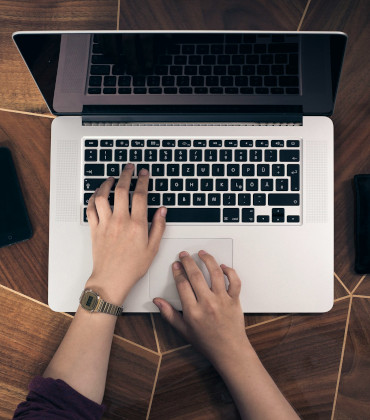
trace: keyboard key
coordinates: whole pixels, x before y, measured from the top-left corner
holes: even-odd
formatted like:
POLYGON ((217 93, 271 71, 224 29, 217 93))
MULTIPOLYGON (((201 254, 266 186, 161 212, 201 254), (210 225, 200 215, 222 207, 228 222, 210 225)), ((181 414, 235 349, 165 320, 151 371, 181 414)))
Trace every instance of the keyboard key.
POLYGON ((119 88, 118 91, 119 94, 131 94, 131 88, 119 88))
POLYGON ((300 216, 296 215, 297 216, 287 216, 287 222, 290 223, 299 223, 300 220, 300 216))
POLYGON ((89 86, 99 86, 100 88, 102 81, 102 77, 100 76, 90 76, 89 81, 89 86))
POLYGON ((209 194, 208 197, 208 205, 211 206, 219 206, 221 203, 221 195, 217 193, 213 194, 209 194))
POLYGON ((178 197, 178 205, 190 205, 191 194, 179 194, 178 197))
POLYGON ((227 167, 227 175, 230 176, 239 176, 239 165, 237 164, 228 164, 227 167))
POLYGON ((144 140, 131 140, 131 146, 134 147, 144 147, 144 140))
POLYGON ((201 179, 201 191, 212 191, 213 189, 213 179, 206 178, 208 179, 201 179))
POLYGON ((194 194, 193 197, 193 205, 200 206, 204 206, 205 204, 205 194, 194 194))
POLYGON ((172 150, 170 149, 164 149, 160 150, 160 161, 163 162, 168 161, 172 161, 172 150))
POLYGON ((191 140, 178 140, 178 147, 191 147, 191 140))
POLYGON ((152 176, 164 176, 164 165, 162 164, 153 164, 152 167, 152 176))
POLYGON ((145 161, 157 161, 157 150, 155 149, 146 149, 144 153, 145 157, 145 161))
POLYGON ((270 193, 268 196, 268 205, 273 206, 298 206, 300 203, 300 198, 299 194, 280 193, 270 193))
POLYGON ((94 191, 106 180, 102 178, 98 179, 87 178, 89 179, 84 179, 84 190, 87 191, 94 191))
POLYGON ((193 144, 195 148, 196 147, 206 147, 206 140, 194 140, 193 144))
POLYGON ((85 164, 84 169, 84 175, 87 176, 104 176, 104 164, 85 164))
POLYGON ((269 221, 269 216, 267 215, 259 215, 261 216, 257 216, 257 222, 260 223, 268 223, 269 221))
POLYGON ((104 94, 116 94, 116 88, 104 88, 103 91, 104 94))
POLYGON ((115 152, 115 161, 127 161, 127 150, 123 149, 116 149, 115 152))
POLYGON ((163 194, 163 205, 166 206, 175 205, 175 194, 171 193, 165 193, 167 194, 163 194))
POLYGON ((187 150, 181 150, 183 149, 177 150, 179 149, 175 150, 175 161, 186 161, 187 159, 187 150))
POLYGON ((168 191, 168 179, 164 179, 163 178, 159 179, 156 179, 155 182, 155 190, 158 191, 168 191))
POLYGON ((209 171, 209 164, 198 164, 197 167, 197 176, 209 176, 210 172, 209 171))
POLYGON ((209 140, 209 147, 222 147, 222 140, 209 140))
POLYGON ((282 87, 289 87, 293 86, 294 87, 299 86, 299 80, 297 76, 280 76, 279 79, 279 85, 282 87))
POLYGON ((234 157, 235 161, 240 162, 246 162, 247 160, 247 150, 241 149, 243 150, 237 149, 235 152, 234 157))
POLYGON ((225 140, 224 145, 226 147, 237 147, 238 143, 238 141, 236 140, 225 140))
POLYGON ((85 149, 85 161, 97 161, 97 150, 91 149, 85 149))
POLYGON ((116 85, 116 76, 105 76, 104 79, 104 86, 110 86, 115 87, 116 85))
POLYGON ((129 147, 129 140, 116 140, 116 147, 129 147))
POLYGON ((97 147, 98 145, 98 140, 85 140, 85 147, 97 147))
POLYGON ((285 143, 284 140, 271 140, 271 146, 274 147, 284 147, 285 144, 283 143, 285 143))
POLYGON ((183 180, 181 179, 171 179, 171 191, 182 191, 183 189, 183 180))
POLYGON ((194 176, 195 172, 194 171, 194 164, 185 164, 183 165, 182 166, 182 176, 188 176, 186 177, 194 176))
POLYGON ((253 205, 256 206, 262 206, 266 205, 266 194, 253 194, 253 205))
POLYGON ((175 140, 162 140, 162 146, 165 147, 175 147, 176 143, 175 145, 175 140))
POLYGON ((232 150, 230 149, 221 149, 220 152, 220 161, 232 161, 232 150))
POLYGON ((285 169, 284 165, 278 164, 273 164, 272 167, 272 176, 285 176, 285 169))
POLYGON ((149 88, 149 94, 161 94, 162 92, 162 88, 149 88))
POLYGON ((217 150, 215 149, 209 149, 205 151, 205 161, 217 161, 217 150))
POLYGON ((240 147, 253 147, 253 140, 240 140, 240 147))
POLYGON ((246 182, 246 190, 249 191, 258 191, 258 179, 247 179, 246 182))
POLYGON ((276 162, 277 160, 277 152, 276 150, 266 149, 265 152, 265 161, 270 162, 276 162))
POLYGON ((148 172, 150 171, 150 166, 149 164, 145 164, 141 163, 142 164, 137 164, 136 167, 136 174, 138 175, 140 173, 141 169, 145 169, 149 171, 148 172))
POLYGON ((269 144, 268 140, 256 140, 256 147, 268 147, 268 142, 269 144))
MULTIPOLYGON (((130 86, 131 82, 131 77, 127 76, 119 76, 118 81, 118 86, 130 86)), ((114 71, 113 73, 115 74, 114 71)))
MULTIPOLYGON (((166 218, 166 222, 188 222, 211 223, 220 222, 220 208, 169 208, 167 212, 166 218)), ((148 218, 150 218, 150 222, 154 214, 150 214, 148 211, 148 218)))
POLYGON ((291 191, 299 191, 300 189, 300 175, 299 173, 300 169, 299 165, 288 164, 287 167, 287 176, 290 176, 291 178, 291 191))
POLYGON ((287 143, 287 147, 299 147, 300 145, 300 141, 298 140, 288 140, 287 143))
POLYGON ((112 150, 108 149, 101 149, 99 155, 100 161, 112 161, 112 150))
POLYGON ((231 209, 223 209, 223 222, 227 223, 229 222, 234 223, 238 223, 239 221, 239 210, 238 208, 235 208, 231 209))
POLYGON ((261 191, 272 191, 273 189, 273 179, 265 179, 261 180, 261 191))
POLYGON ((276 179, 276 191, 288 191, 288 180, 286 179, 276 179))
POLYGON ((226 179, 216 179, 216 191, 227 191, 228 189, 228 180, 226 179))
POLYGON ((160 147, 160 140, 147 140, 147 147, 160 147))
POLYGON ((231 179, 230 182, 231 191, 243 191, 243 179, 231 179))
POLYGON ((238 205, 241 206, 249 206, 251 202, 251 198, 250 194, 240 193, 238 195, 238 205))
POLYGON ((142 161, 142 150, 138 149, 131 149, 130 152, 130 159, 128 159, 132 162, 138 161, 142 161))
POLYGON ((160 204, 160 194, 156 193, 148 193, 148 205, 152 205, 159 206, 160 204))
POLYGON ((283 223, 285 218, 283 217, 285 216, 272 215, 272 222, 275 223, 283 223))
POLYGON ((236 194, 232 194, 228 193, 227 194, 223 194, 223 205, 226 206, 235 206, 236 202, 236 194))
MULTIPOLYGON (((108 164, 107 167, 107 174, 105 174, 109 177, 110 176, 119 176, 119 165, 117 164, 108 164)), ((104 166, 103 164, 102 166, 104 166)))
POLYGON ((203 151, 200 149, 192 149, 194 150, 190 150, 190 161, 194 162, 195 161, 202 161, 202 157, 203 151))
POLYGON ((91 65, 90 72, 91 75, 109 75, 110 71, 110 66, 108 65, 91 65))
POLYGON ((100 146, 103 147, 113 147, 113 140, 101 140, 100 142, 100 146))
POLYGON ((300 159, 300 155, 299 150, 280 150, 280 161, 283 162, 298 162, 300 159))
POLYGON ((88 94, 101 94, 101 89, 99 88, 90 88, 89 86, 88 90, 88 94))
POLYGON ((212 176, 224 176, 224 164, 213 164, 212 167, 212 176))
POLYGON ((83 200, 84 205, 88 205, 88 202, 91 197, 94 194, 92 193, 85 193, 84 196, 84 202, 83 200))
POLYGON ((189 178, 185 180, 186 186, 186 191, 198 191, 198 179, 194 178, 189 178))
POLYGON ((257 176, 269 176, 270 174, 270 169, 268 164, 258 164, 257 167, 257 176))
POLYGON ((254 164, 243 164, 242 167, 242 176, 254 176, 255 174, 255 168, 254 164))
POLYGON ((167 176, 179 176, 179 165, 177 164, 169 164, 167 167, 167 176))
POLYGON ((255 222, 254 221, 254 209, 252 208, 243 208, 242 211, 242 222, 251 223, 255 222))
POLYGON ((254 162, 252 161, 258 162, 262 161, 262 150, 252 150, 254 149, 250 150, 250 161, 254 162))

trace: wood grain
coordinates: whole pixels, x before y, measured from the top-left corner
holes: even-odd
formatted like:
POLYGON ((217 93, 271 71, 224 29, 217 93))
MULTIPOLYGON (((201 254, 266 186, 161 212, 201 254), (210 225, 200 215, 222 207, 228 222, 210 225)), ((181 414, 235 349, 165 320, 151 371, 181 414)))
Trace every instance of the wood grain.
POLYGON ((138 0, 134 2, 127 0, 121 0, 119 30, 131 29, 196 30, 296 30, 306 4, 306 0, 300 0, 293 2, 286 0, 275 0, 271 1, 263 0, 255 1, 249 0, 138 0))
POLYGON ((49 113, 42 97, 28 71, 12 40, 11 35, 14 31, 27 30, 116 30, 118 0, 57 0, 53 1, 45 0, 22 1, 0 0, 0 85, 1 107, 11 109, 42 113, 49 113))
POLYGON ((302 30, 322 30, 343 31, 347 33, 349 37, 333 120, 335 131, 335 252, 335 271, 351 291, 362 276, 355 273, 354 268, 354 208, 353 175, 361 173, 370 173, 370 146, 369 142, 370 126, 366 122, 369 115, 370 106, 367 95, 363 93, 368 85, 368 72, 370 61, 367 51, 369 42, 369 15, 370 9, 367 1, 333 0, 312 0, 302 26, 302 30))
MULTIPOLYGON (((345 299, 335 303, 334 307, 329 313, 312 316, 294 315, 248 329, 247 334, 260 359, 288 400, 303 419, 329 419, 333 403, 348 311, 349 299, 345 299)), ((152 419, 236 419, 238 416, 229 394, 221 379, 205 359, 191 347, 163 355, 150 417, 152 419)))
POLYGON ((369 417, 370 409, 370 327, 369 321, 370 317, 370 299, 357 298, 353 298, 347 337, 340 380, 336 405, 334 419, 339 420, 349 419, 354 420, 361 420, 369 417))

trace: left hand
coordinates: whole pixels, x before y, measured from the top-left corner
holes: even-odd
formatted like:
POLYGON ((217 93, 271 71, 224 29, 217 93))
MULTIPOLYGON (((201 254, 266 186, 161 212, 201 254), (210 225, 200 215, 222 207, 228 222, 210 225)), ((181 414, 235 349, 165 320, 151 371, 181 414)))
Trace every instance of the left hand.
POLYGON ((104 300, 117 305, 121 305, 132 287, 147 271, 157 252, 164 232, 166 223, 165 219, 166 207, 159 208, 153 218, 150 234, 148 234, 147 199, 149 176, 148 171, 144 170, 140 172, 132 199, 131 215, 129 211, 129 191, 134 165, 126 163, 115 189, 115 201, 113 213, 108 202, 108 197, 114 182, 114 178, 108 178, 92 196, 89 201, 87 209, 87 214, 91 232, 93 260, 93 271, 85 287, 90 288, 99 293, 104 300))

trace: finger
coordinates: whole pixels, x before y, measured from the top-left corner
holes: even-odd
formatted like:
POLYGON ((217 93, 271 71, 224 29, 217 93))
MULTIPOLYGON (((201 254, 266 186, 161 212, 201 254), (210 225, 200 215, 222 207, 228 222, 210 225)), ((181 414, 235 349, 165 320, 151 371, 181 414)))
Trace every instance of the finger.
POLYGON ((147 205, 148 193, 149 173, 147 169, 141 169, 138 178, 135 190, 133 194, 131 208, 131 216, 132 220, 139 221, 147 223, 147 205))
POLYGON ((167 211, 166 207, 160 207, 156 212, 153 217, 148 240, 148 246, 154 256, 158 251, 161 239, 165 230, 166 226, 166 217, 167 211))
POLYGON ((87 217, 90 227, 94 227, 98 225, 99 220, 98 215, 96 211, 95 203, 95 199, 96 191, 95 192, 90 198, 88 202, 88 204, 86 212, 87 217))
POLYGON ((132 176, 134 169, 134 165, 128 162, 125 166, 122 172, 115 189, 115 196, 114 215, 118 215, 129 216, 129 194, 130 184, 132 176))
POLYGON ((180 260, 184 267, 186 274, 198 300, 209 295, 211 292, 205 279, 201 271, 197 265, 194 260, 189 254, 188 252, 184 251, 179 254, 180 260))
POLYGON ((182 334, 186 339, 186 325, 181 314, 173 308, 171 304, 165 300, 161 298, 155 298, 153 301, 155 305, 159 308, 161 315, 168 323, 182 334))
POLYGON ((95 194, 94 202, 99 219, 99 223, 110 217, 112 213, 110 205, 108 201, 108 197, 112 187, 115 181, 112 176, 105 181, 101 184, 98 190, 95 194))
POLYGON ((182 306, 183 310, 187 310, 190 306, 194 306, 197 302, 191 285, 186 274, 182 264, 177 261, 172 264, 173 275, 176 285, 182 306))
POLYGON ((224 275, 222 270, 213 256, 209 254, 206 251, 202 250, 197 254, 200 258, 205 264, 210 275, 211 283, 211 289, 216 293, 222 293, 226 292, 226 289, 224 275))
POLYGON ((227 277, 229 281, 229 286, 227 291, 229 295, 233 298, 238 298, 240 293, 241 287, 241 281, 238 275, 234 269, 223 264, 222 263, 220 267, 227 277))

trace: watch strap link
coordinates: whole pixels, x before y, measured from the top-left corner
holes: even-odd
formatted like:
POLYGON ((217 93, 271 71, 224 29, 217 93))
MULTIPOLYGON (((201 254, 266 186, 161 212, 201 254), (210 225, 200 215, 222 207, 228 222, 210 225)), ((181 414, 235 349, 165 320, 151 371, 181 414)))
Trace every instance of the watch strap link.
POLYGON ((104 300, 100 298, 97 306, 95 310, 95 312, 100 312, 109 314, 117 316, 119 316, 122 314, 123 308, 104 301, 104 300))

